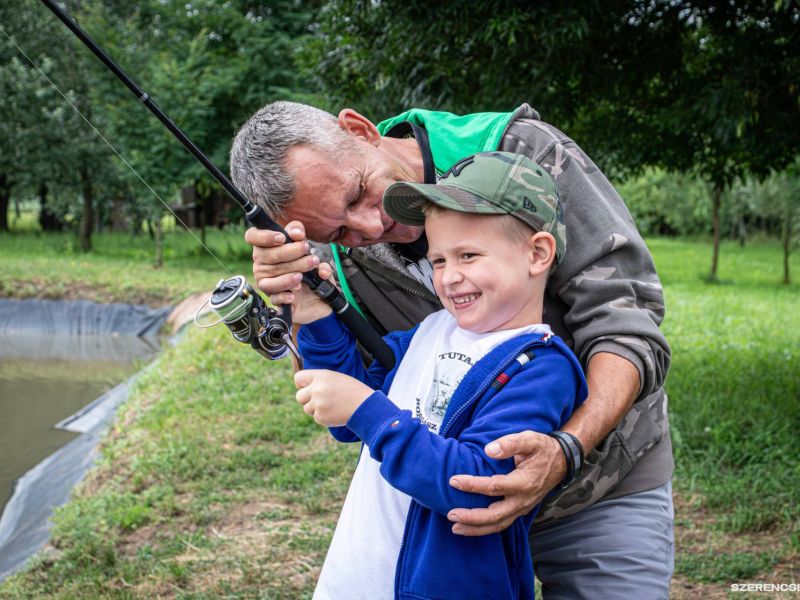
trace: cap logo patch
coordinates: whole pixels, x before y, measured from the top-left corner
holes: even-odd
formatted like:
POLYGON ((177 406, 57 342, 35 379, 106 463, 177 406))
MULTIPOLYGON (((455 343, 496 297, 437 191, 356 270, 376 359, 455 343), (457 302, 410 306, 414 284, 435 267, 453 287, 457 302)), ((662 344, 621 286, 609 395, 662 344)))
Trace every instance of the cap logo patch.
POLYGON ((523 203, 523 208, 529 210, 533 212, 537 212, 536 206, 533 203, 529 198, 525 197, 524 196, 523 203))
POLYGON ((459 176, 464 168, 470 164, 474 162, 474 155, 465 158, 461 160, 451 167, 445 175, 446 178, 451 175, 455 176, 459 176))

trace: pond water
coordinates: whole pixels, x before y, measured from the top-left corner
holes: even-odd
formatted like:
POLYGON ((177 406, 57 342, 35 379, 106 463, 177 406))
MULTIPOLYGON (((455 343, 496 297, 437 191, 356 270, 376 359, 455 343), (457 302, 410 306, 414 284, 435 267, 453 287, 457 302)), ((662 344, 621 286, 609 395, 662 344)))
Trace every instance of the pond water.
POLYGON ((78 435, 55 428, 56 424, 70 416, 111 388, 124 380, 152 359, 159 349, 157 339, 113 334, 49 334, 25 332, 0 332, 0 515, 12 494, 14 481, 46 457, 78 435))

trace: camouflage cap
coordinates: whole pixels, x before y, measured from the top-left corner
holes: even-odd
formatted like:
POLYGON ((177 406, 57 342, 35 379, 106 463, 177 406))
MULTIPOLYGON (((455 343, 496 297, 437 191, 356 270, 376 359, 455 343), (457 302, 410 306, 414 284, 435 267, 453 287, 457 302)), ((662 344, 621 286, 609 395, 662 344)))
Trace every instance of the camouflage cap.
POLYGON ((454 165, 438 184, 424 184, 404 182, 394 183, 387 188, 383 196, 383 203, 386 213, 397 222, 412 225, 423 225, 425 218, 422 209, 428 201, 447 209, 474 214, 509 214, 521 220, 536 231, 544 231, 553 235, 556 242, 556 262, 561 263, 566 247, 566 235, 562 211, 554 182, 545 169, 523 155, 505 152, 494 151, 478 153, 463 159, 454 165))

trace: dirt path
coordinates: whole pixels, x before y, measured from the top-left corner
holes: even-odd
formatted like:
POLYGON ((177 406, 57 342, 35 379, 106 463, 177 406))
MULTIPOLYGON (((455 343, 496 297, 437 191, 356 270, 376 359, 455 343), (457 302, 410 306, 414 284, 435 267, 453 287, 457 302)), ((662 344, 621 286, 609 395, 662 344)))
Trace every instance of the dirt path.
POLYGON ((789 541, 787 531, 777 531, 737 534, 720 531, 713 527, 718 519, 704 507, 701 496, 686 496, 676 492, 674 496, 675 514, 676 572, 672 582, 670 598, 674 600, 713 600, 729 598, 785 598, 800 599, 800 592, 731 592, 731 585, 756 583, 783 584, 800 583, 800 556, 795 552, 782 557, 776 561, 769 557, 783 553, 789 541), (758 571, 757 565, 762 562, 767 568, 758 571))

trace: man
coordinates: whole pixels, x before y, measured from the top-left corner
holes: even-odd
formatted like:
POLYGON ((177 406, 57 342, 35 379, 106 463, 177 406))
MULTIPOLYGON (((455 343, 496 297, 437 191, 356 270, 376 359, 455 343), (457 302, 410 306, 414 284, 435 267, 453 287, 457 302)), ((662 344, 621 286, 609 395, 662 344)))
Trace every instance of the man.
POLYGON ((279 101, 257 112, 237 134, 230 156, 233 182, 286 228, 294 243, 283 245, 283 235, 250 229, 245 237, 254 248, 254 274, 258 284, 276 304, 292 302, 302 272, 317 268, 323 278, 332 273, 324 257, 308 253, 307 241, 332 242, 351 248, 344 256, 333 246, 339 284, 372 323, 385 331, 410 328, 439 307, 431 287, 426 242, 422 229, 393 222, 382 209, 383 190, 396 181, 436 182, 436 178, 464 157, 480 151, 499 150, 524 154, 550 171, 564 208, 570 253, 549 280, 543 318, 574 350, 586 371, 590 395, 556 437, 529 432, 503 437, 486 446, 487 455, 498 458, 515 457, 517 468, 510 475, 485 478, 454 476, 449 483, 460 490, 505 497, 484 510, 452 510, 453 532, 474 536, 501 530, 544 498, 545 502, 529 534, 536 570, 546 598, 667 598, 673 558, 671 475, 673 467, 663 383, 669 363, 669 348, 658 327, 664 315, 663 292, 650 255, 620 197, 600 171, 568 136, 539 120, 538 114, 525 104, 513 112, 459 116, 416 109, 377 125, 351 109, 343 109, 336 118, 312 107, 279 101), (568 484, 546 498, 551 489, 568 484))

